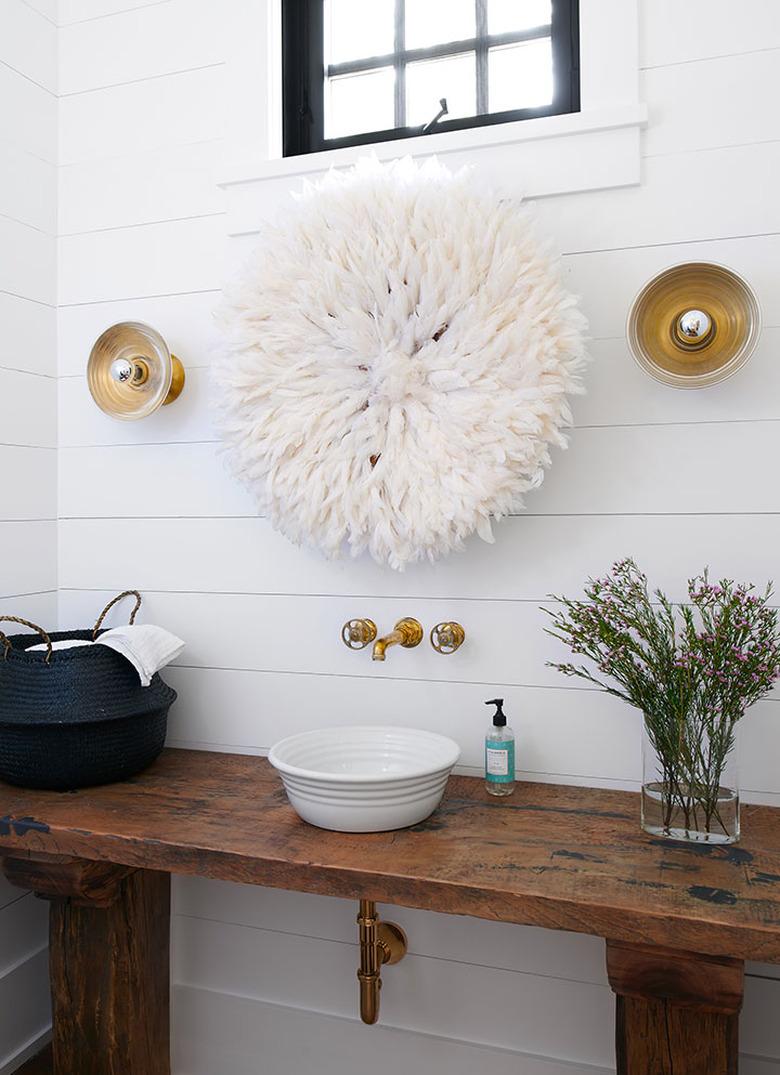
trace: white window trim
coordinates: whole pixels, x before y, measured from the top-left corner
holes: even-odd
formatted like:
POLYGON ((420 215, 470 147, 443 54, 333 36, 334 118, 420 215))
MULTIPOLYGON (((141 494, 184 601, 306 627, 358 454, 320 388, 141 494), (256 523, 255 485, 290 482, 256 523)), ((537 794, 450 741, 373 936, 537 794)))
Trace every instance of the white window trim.
POLYGON ((466 161, 479 165, 484 150, 493 170, 519 177, 525 196, 537 197, 640 183, 639 131, 647 122, 647 109, 639 102, 638 0, 580 0, 581 112, 447 132, 286 158, 281 156, 281 31, 280 0, 231 0, 234 24, 230 38, 236 44, 228 62, 228 135, 226 157, 219 183, 228 194, 228 231, 234 235, 256 230, 258 213, 251 210, 253 183, 284 183, 289 190, 291 180, 350 165, 361 156, 374 153, 381 161, 402 156, 445 156, 453 167, 466 161))

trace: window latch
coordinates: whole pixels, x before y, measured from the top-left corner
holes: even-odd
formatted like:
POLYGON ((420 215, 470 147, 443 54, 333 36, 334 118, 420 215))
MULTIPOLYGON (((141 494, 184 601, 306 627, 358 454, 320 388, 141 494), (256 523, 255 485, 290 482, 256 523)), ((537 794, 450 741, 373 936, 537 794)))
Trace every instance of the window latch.
POLYGON ((448 107, 446 97, 440 98, 440 108, 437 114, 426 124, 422 128, 422 134, 430 133, 438 122, 443 116, 448 114, 448 107))

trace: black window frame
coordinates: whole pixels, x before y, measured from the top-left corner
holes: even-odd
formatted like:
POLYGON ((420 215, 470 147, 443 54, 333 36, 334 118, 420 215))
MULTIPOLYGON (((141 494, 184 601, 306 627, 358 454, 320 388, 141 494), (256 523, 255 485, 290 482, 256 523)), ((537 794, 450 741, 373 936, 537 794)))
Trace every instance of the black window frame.
MULTIPOLYGON (((474 38, 413 50, 403 48, 404 5, 415 0, 396 0, 395 48, 393 53, 329 66, 328 76, 392 65, 396 69, 395 92, 395 116, 405 115, 405 67, 408 62, 475 51, 477 62, 477 108, 485 93, 488 50, 497 46, 551 36, 554 78, 553 102, 546 106, 482 114, 456 119, 441 118, 432 130, 436 133, 459 130, 580 111, 579 0, 552 0, 551 24, 515 33, 492 35, 487 34, 487 0, 476 0, 477 34, 474 38)), ((324 0, 282 0, 283 155, 287 157, 352 146, 364 145, 418 136, 423 133, 422 128, 405 126, 329 139, 324 138, 324 0)))

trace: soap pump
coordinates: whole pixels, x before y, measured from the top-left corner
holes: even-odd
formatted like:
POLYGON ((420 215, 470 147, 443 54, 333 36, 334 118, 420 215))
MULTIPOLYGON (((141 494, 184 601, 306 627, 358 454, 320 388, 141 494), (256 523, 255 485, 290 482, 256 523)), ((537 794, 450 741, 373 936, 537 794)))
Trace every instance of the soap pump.
POLYGON ((485 779, 486 789, 489 794, 501 797, 511 795, 515 786, 515 739, 513 731, 508 725, 503 710, 504 699, 497 698, 484 703, 497 707, 485 740, 485 779))

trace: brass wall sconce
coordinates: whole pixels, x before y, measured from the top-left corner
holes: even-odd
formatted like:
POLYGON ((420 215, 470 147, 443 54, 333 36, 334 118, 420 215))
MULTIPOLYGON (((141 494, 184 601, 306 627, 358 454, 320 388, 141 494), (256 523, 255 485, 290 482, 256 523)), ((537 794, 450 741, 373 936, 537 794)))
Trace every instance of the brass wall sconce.
POLYGON ((664 270, 648 282, 635 298, 628 315, 627 336, 631 351, 639 366, 662 383, 679 388, 698 388, 714 385, 731 376, 746 363, 757 343, 760 333, 760 308, 753 290, 738 274, 718 264, 699 262, 680 264, 664 270))
POLYGON ((162 406, 172 403, 180 395, 185 383, 185 373, 181 361, 170 352, 162 336, 151 327, 139 322, 123 322, 110 327, 96 341, 89 356, 87 378, 92 397, 103 412, 116 419, 127 421, 146 417, 162 406))
POLYGON ((445 655, 455 652, 465 642, 465 632, 463 627, 455 621, 450 621, 437 624, 432 629, 430 635, 431 644, 437 652, 445 655))
POLYGON ((360 950, 360 966, 357 974, 359 981, 361 1020, 368 1025, 376 1024, 379 1013, 382 966, 397 964, 407 953, 407 939, 403 930, 396 924, 378 920, 375 901, 361 899, 358 917, 360 950))

